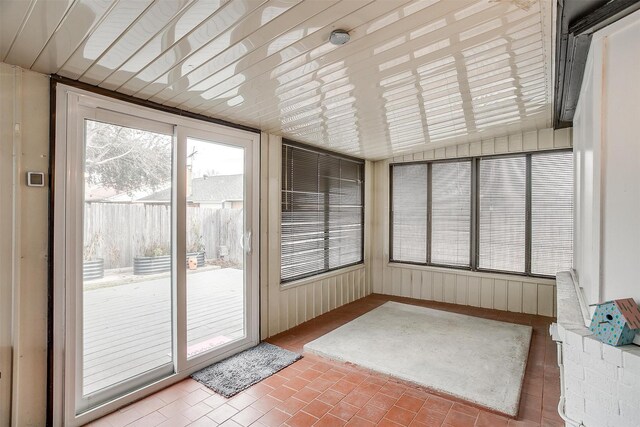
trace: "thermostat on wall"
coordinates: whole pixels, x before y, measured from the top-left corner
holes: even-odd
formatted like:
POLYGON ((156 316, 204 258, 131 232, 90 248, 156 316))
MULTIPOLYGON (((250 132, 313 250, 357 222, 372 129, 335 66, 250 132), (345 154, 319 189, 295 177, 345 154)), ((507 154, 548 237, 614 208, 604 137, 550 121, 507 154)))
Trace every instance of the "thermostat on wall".
POLYGON ((45 183, 45 174, 42 172, 27 172, 27 186, 34 187, 44 187, 45 183))

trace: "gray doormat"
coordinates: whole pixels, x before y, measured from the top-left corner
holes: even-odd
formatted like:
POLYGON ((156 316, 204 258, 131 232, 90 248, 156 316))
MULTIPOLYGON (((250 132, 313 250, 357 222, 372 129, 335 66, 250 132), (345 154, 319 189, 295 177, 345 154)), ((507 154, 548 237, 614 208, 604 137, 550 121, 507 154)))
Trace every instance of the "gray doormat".
POLYGON ((192 378, 225 397, 229 398, 279 371, 303 357, 299 354, 289 351, 268 343, 263 342, 256 346, 207 367, 191 375, 192 378))

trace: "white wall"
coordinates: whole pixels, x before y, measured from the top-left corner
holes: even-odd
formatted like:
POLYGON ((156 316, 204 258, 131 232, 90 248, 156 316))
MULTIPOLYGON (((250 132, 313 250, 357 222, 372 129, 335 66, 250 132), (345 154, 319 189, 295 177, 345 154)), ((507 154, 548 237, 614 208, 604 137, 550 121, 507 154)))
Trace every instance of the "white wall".
MULTIPOLYGON (((637 128, 640 117, 640 12, 636 12, 595 34, 591 44, 582 86, 574 120, 575 194, 576 200, 574 262, 578 283, 585 300, 581 308, 586 312, 586 305, 617 298, 631 297, 640 302, 640 172, 640 139, 637 128)), ((640 415, 640 347, 631 345, 618 348, 602 344, 589 331, 579 310, 571 309, 570 304, 578 305, 579 294, 575 293, 576 284, 569 278, 558 280, 558 289, 566 294, 573 292, 572 298, 561 298, 558 318, 563 364, 565 411, 570 418, 588 427, 612 427, 637 426, 640 415), (566 316, 574 312, 573 320, 566 316)))
MULTIPOLYGON (((41 426, 45 424, 46 397, 47 308, 48 188, 28 188, 25 184, 26 171, 47 171, 49 162, 49 78, 43 75, 0 63, 0 175, 2 179, 0 186, 1 199, 0 204, 0 276, 0 332, 11 321, 10 331, 13 349, 13 385, 12 426, 41 426)), ((0 338, 0 366, 3 372, 1 384, 8 378, 7 337, 3 334, 0 338)), ((7 414, 7 408, 0 402, 0 413, 7 414)), ((4 393, 4 387, 0 387, 0 392, 4 393)))
POLYGON ((430 150, 376 162, 374 166, 374 211, 372 259, 372 268, 373 292, 394 295, 509 311, 551 316, 555 316, 555 281, 551 279, 532 278, 515 275, 474 272, 462 270, 394 263, 389 263, 389 164, 402 162, 534 151, 567 148, 571 147, 571 129, 555 131, 545 128, 544 130, 513 134, 507 137, 491 139, 430 150))
MULTIPOLYGON (((574 181, 575 185, 574 258, 574 267, 581 287, 586 298, 591 301, 600 301, 599 291, 600 267, 599 251, 600 239, 600 143, 600 125, 598 107, 595 102, 597 91, 596 87, 601 87, 601 67, 594 68, 593 53, 588 59, 585 69, 582 92, 576 111, 574 119, 574 181)), ((597 43, 594 47, 599 50, 597 43)))
POLYGON ((373 211, 372 190, 373 182, 371 162, 365 162, 365 252, 363 265, 349 267, 324 274, 281 285, 280 280, 280 234, 281 212, 282 141, 281 137, 263 133, 261 139, 261 275, 261 338, 270 337, 327 312, 371 293, 370 260, 370 227, 373 211))
POLYGON ((640 11, 635 13, 595 34, 592 41, 586 71, 574 121, 576 162, 579 173, 576 177, 576 210, 577 216, 575 265, 580 283, 590 304, 611 299, 633 297, 640 303, 640 287, 638 283, 640 276, 640 188, 640 136, 638 124, 640 115, 640 11))

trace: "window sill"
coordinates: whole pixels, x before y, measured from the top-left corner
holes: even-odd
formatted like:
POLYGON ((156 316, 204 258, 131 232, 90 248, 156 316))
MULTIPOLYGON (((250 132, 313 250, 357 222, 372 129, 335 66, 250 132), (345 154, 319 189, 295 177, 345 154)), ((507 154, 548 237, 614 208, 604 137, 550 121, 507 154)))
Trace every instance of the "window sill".
POLYGON ((358 264, 327 272, 297 280, 296 280, 279 285, 281 289, 284 290, 301 286, 303 286, 323 280, 334 277, 354 271, 356 271, 364 268, 365 266, 364 262, 359 264, 358 264))
POLYGON ((527 276, 515 274, 489 272, 481 271, 474 271, 467 269, 440 267, 392 262, 387 262, 389 267, 413 269, 418 270, 454 274, 475 277, 482 277, 503 280, 520 281, 518 282, 543 284, 555 286, 556 282, 555 279, 550 278, 527 276))

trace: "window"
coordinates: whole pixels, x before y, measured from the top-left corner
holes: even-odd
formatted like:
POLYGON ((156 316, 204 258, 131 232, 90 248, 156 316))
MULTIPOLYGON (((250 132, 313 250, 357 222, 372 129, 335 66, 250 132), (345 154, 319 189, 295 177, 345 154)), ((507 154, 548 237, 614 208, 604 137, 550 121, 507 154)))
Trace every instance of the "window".
POLYGON ((363 262, 363 217, 364 213, 363 190, 364 162, 295 145, 283 144, 282 155, 281 262, 281 282, 287 282, 363 262))
POLYGON ((432 190, 431 215, 431 263, 436 264, 458 266, 470 266, 471 206, 471 161, 433 163, 431 173, 432 190))
POLYGON ((479 187, 479 267, 485 269, 525 273, 526 221, 526 159, 523 155, 518 157, 503 157, 484 159, 480 160, 479 187))
POLYGON ((390 261, 544 276, 554 276, 557 272, 572 267, 573 227, 573 164, 571 151, 555 151, 550 152, 481 158, 401 164, 391 165, 391 226, 390 261))
POLYGON ((572 267, 573 241, 573 163, 572 152, 549 153, 532 156, 531 163, 531 268, 532 274, 553 275, 558 271, 565 270, 572 267))
POLYGON ((392 193, 393 197, 392 208, 392 258, 402 260, 406 262, 427 263, 427 217, 425 213, 427 209, 427 164, 411 164, 392 168, 392 193))
POLYGON ((469 267, 471 240, 471 160, 392 165, 391 250, 391 261, 464 267, 469 267))

